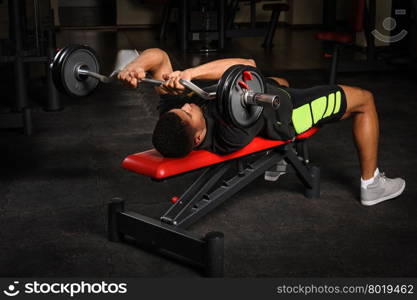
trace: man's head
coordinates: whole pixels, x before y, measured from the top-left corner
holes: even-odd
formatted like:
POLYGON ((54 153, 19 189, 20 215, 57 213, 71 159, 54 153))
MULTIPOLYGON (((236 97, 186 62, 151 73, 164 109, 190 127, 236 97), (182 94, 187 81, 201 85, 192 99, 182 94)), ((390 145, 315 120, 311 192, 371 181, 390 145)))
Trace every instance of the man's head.
POLYGON ((207 131, 205 119, 202 110, 198 105, 185 103, 180 109, 174 109, 162 115, 157 123, 153 133, 152 141, 155 148, 165 157, 182 157, 187 155, 204 140, 207 131))

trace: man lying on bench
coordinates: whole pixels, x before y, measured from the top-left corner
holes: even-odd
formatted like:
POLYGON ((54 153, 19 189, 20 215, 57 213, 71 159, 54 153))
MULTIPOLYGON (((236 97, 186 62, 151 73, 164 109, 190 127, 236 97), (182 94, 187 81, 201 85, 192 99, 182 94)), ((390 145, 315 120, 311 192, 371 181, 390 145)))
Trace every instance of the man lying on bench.
MULTIPOLYGON (((254 60, 235 58, 218 60, 182 71, 173 71, 169 56, 162 49, 148 49, 119 73, 119 79, 134 87, 150 72, 154 79, 164 80, 165 84, 155 89, 160 95, 159 111, 161 116, 155 128, 152 139, 154 147, 165 157, 184 157, 194 149, 204 149, 215 153, 226 154, 240 149, 249 144, 256 135, 275 140, 286 140, 313 127, 353 117, 353 133, 361 168, 361 204, 369 206, 400 196, 405 187, 405 182, 402 178, 389 179, 377 167, 377 159, 379 132, 378 118, 372 93, 361 88, 338 85, 319 86, 307 89, 291 89, 285 79, 275 77, 267 78, 267 93, 274 94, 284 91, 290 94, 292 102, 292 108, 279 109, 276 114, 264 109, 262 117, 252 126, 245 129, 234 127, 224 122, 213 101, 203 99, 191 93, 184 93, 185 89, 180 83, 179 79, 194 80, 218 80, 231 65, 241 64, 255 66, 254 60), (324 114, 317 111, 323 111, 323 102, 326 107, 324 114)), ((204 88, 208 92, 217 91, 215 86, 204 88)))

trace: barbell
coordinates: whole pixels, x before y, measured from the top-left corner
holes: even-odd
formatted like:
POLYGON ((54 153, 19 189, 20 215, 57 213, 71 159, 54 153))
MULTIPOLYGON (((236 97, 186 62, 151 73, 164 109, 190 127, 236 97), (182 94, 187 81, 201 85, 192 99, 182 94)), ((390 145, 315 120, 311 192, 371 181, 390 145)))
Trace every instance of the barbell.
MULTIPOLYGON (((271 108, 275 110, 279 108, 282 97, 288 97, 287 94, 277 95, 265 94, 266 86, 264 78, 257 68, 246 65, 232 65, 221 77, 217 85, 217 89, 215 93, 208 93, 190 81, 181 79, 180 83, 203 99, 212 100, 216 99, 216 104, 219 111, 227 123, 232 124, 237 127, 246 128, 254 124, 260 117, 265 107, 271 108)), ((117 74, 117 70, 108 76, 100 74, 100 65, 95 52, 92 48, 82 45, 69 45, 59 50, 53 59, 50 65, 53 80, 56 87, 59 91, 72 97, 82 97, 91 94, 97 87, 99 83, 108 83, 114 81, 117 74)), ((160 86, 165 82, 148 78, 144 78, 140 82, 160 86)))

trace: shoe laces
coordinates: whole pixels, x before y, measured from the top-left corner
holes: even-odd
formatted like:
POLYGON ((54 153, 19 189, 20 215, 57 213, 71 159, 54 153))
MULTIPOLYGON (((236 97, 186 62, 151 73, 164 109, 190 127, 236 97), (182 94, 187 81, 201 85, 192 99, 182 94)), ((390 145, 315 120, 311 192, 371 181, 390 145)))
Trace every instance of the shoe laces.
POLYGON ((388 180, 387 179, 386 174, 385 176, 385 172, 381 172, 380 174, 380 178, 384 181, 388 180))

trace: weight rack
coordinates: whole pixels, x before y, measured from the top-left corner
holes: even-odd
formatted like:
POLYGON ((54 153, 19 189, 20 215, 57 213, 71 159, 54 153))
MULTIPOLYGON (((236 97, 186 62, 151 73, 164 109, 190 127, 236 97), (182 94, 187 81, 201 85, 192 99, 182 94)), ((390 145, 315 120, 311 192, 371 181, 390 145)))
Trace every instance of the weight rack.
POLYGON ((49 63, 55 53, 55 36, 53 16, 49 1, 47 1, 49 14, 46 18, 45 24, 41 27, 41 18, 39 12, 39 4, 38 0, 34 0, 34 36, 35 46, 31 49, 25 49, 24 41, 27 37, 24 22, 24 14, 25 3, 21 0, 8 0, 10 27, 10 45, 6 45, 5 41, 1 44, 0 61, 1 64, 13 64, 14 79, 15 87, 15 99, 12 109, 12 113, 2 117, 1 128, 19 127, 23 127, 25 135, 29 135, 33 133, 32 116, 32 110, 28 101, 27 80, 28 76, 26 68, 26 64, 31 63, 45 63, 47 92, 48 95, 45 107, 45 111, 56 111, 61 109, 61 105, 58 93, 53 84, 51 74, 48 69, 49 63), (13 120, 21 114, 21 121, 13 120), (43 43, 46 39, 46 48, 43 43), (44 37, 44 29, 46 33, 44 37))

